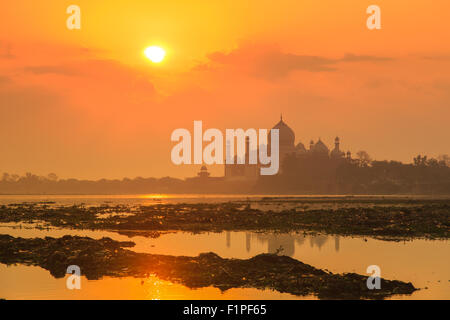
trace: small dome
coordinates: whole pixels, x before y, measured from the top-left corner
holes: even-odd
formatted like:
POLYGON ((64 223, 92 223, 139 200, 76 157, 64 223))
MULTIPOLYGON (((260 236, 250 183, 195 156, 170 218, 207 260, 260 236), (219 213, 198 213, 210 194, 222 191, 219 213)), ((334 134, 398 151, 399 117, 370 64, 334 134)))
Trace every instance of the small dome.
POLYGON ((303 143, 299 142, 296 146, 296 148, 295 146, 297 152, 306 152, 306 149, 303 143))
POLYGON ((206 166, 203 165, 200 170, 203 171, 207 171, 207 170, 206 166))
POLYGON ((292 145, 293 147, 295 140, 295 134, 293 130, 281 119, 273 128, 274 129, 278 129, 279 131, 279 144, 282 145, 292 145))
POLYGON ((315 152, 320 153, 324 153, 328 154, 329 152, 329 150, 327 146, 319 139, 317 143, 314 145, 313 150, 315 152))

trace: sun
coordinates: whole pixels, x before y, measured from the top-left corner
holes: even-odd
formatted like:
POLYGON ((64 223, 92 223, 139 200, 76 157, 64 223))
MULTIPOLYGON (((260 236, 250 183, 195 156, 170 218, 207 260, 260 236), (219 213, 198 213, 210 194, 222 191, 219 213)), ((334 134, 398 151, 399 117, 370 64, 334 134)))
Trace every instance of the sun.
POLYGON ((149 46, 151 47, 147 47, 144 51, 145 56, 154 63, 160 63, 164 58, 166 54, 165 50, 163 48, 156 46, 149 46))

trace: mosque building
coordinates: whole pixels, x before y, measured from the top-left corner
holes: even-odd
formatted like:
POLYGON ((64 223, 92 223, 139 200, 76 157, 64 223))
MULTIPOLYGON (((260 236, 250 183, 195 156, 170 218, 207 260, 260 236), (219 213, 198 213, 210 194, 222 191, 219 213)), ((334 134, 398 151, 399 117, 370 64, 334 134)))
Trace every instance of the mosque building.
MULTIPOLYGON (((295 133, 283 120, 282 115, 280 121, 272 129, 279 129, 279 157, 280 169, 284 159, 289 155, 293 154, 300 156, 300 155, 319 158, 327 158, 337 160, 346 158, 350 160, 351 154, 348 150, 347 154, 340 150, 340 138, 336 136, 334 149, 330 151, 330 150, 320 138, 315 142, 311 139, 308 150, 303 143, 299 142, 295 145, 295 133)), ((249 164, 246 160, 244 164, 225 164, 225 180, 232 181, 249 181, 258 179, 261 164, 249 164)), ((246 148, 245 146, 246 159, 248 161, 249 147, 249 140, 246 136, 246 148)), ((267 140, 269 141, 268 150, 270 150, 270 135, 267 140)))

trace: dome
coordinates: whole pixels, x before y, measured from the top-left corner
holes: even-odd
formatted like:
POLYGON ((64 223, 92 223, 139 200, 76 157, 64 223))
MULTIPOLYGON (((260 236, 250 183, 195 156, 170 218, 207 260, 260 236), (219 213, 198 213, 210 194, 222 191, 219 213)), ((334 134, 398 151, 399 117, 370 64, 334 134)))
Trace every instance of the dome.
POLYGON ((306 149, 303 143, 299 142, 296 146, 296 151, 299 152, 306 152, 306 149))
POLYGON ((328 154, 329 152, 329 150, 327 146, 319 139, 317 143, 314 146, 314 147, 313 151, 319 153, 324 153, 328 154))
POLYGON ((283 123, 282 117, 281 120, 272 128, 274 129, 278 129, 279 131, 279 141, 280 145, 292 145, 293 147, 295 140, 295 134, 293 130, 284 122, 283 123))
POLYGON ((206 166, 203 165, 200 170, 203 171, 207 171, 207 170, 206 166))

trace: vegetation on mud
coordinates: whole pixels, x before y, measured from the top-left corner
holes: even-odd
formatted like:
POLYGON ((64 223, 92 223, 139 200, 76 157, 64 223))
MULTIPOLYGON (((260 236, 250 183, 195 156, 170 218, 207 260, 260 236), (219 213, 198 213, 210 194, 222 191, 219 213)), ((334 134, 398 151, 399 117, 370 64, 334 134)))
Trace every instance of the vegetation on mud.
POLYGON ((129 276, 143 278, 153 274, 164 280, 180 283, 190 288, 196 288, 212 286, 225 290, 232 288, 248 288, 271 289, 296 295, 315 295, 323 299, 381 299, 396 294, 410 294, 417 290, 411 283, 381 279, 381 290, 369 290, 366 285, 368 277, 353 273, 335 274, 318 269, 286 256, 280 256, 273 254, 262 254, 246 260, 234 259, 224 259, 213 253, 203 253, 196 257, 159 255, 134 252, 123 248, 133 246, 134 242, 120 242, 105 238, 98 240, 85 237, 65 236, 61 238, 28 239, 16 238, 6 235, 0 235, 0 263, 35 265, 49 270, 54 277, 65 277, 67 266, 77 264, 88 279, 98 279, 104 276, 121 277, 129 276))
POLYGON ((25 203, 0 206, 0 222, 43 222, 51 226, 79 229, 92 229, 111 230, 130 235, 138 232, 143 235, 158 236, 159 232, 174 231, 202 232, 239 231, 288 232, 323 232, 333 234, 404 238, 422 237, 432 239, 448 239, 450 235, 450 201, 445 200, 420 200, 399 202, 394 200, 362 202, 355 206, 354 201, 334 201, 330 207, 316 208, 312 205, 318 200, 307 200, 294 202, 290 208, 279 211, 252 209, 253 202, 244 203, 234 202, 203 204, 159 204, 148 206, 107 205, 90 207, 81 205, 67 206, 53 206, 47 203, 25 203))

